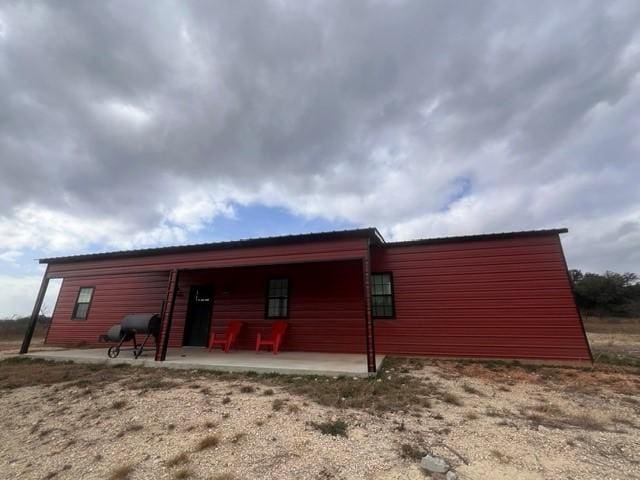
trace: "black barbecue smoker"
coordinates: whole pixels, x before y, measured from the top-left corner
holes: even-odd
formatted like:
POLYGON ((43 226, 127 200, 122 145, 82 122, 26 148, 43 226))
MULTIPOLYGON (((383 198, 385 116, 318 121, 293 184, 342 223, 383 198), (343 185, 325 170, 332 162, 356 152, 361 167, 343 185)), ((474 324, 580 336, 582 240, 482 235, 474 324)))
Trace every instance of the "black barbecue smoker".
POLYGON ((147 313, 125 315, 120 324, 113 325, 106 334, 101 336, 100 340, 108 342, 118 343, 108 348, 107 354, 111 358, 115 358, 119 356, 121 350, 132 350, 135 359, 140 357, 149 338, 153 335, 156 346, 159 338, 161 318, 159 314, 147 313), (139 344, 135 335, 144 335, 143 341, 139 344), (133 342, 132 347, 123 348, 122 345, 126 342, 133 342))

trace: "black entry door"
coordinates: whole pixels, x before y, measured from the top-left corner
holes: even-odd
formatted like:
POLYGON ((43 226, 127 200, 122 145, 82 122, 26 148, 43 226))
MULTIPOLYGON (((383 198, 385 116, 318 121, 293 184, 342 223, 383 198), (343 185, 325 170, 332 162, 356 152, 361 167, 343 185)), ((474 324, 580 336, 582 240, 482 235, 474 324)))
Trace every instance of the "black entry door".
POLYGON ((188 346, 207 346, 212 308, 213 304, 213 289, 208 286, 192 286, 190 290, 184 336, 183 345, 188 346))

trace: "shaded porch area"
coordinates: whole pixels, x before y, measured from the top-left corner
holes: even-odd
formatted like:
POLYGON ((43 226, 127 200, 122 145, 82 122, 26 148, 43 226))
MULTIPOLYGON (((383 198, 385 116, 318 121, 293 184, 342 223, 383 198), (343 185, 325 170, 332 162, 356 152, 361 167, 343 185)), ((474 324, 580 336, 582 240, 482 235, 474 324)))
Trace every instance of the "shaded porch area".
MULTIPOLYGON (((182 348, 169 348, 164 362, 155 362, 153 352, 146 353, 136 360, 130 352, 123 351, 119 357, 114 359, 107 358, 106 349, 65 349, 27 353, 26 357, 55 361, 71 361, 79 363, 90 363, 114 365, 123 364, 156 368, 195 369, 236 372, 276 373, 281 374, 368 377, 366 354, 303 352, 284 351, 277 355, 268 352, 236 351, 226 354, 220 351, 208 352, 205 348, 193 347, 182 348)), ((377 356, 376 361, 378 370, 385 356, 377 356)))

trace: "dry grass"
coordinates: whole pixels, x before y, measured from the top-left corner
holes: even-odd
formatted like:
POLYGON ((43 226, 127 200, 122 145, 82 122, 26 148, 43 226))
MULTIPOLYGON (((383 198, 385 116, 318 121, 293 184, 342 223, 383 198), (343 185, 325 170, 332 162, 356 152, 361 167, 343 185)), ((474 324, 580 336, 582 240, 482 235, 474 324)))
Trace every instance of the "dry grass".
POLYGON ((119 467, 113 470, 109 476, 109 480, 125 480, 129 479, 134 470, 134 466, 132 464, 128 464, 119 467))
MULTIPOLYGON (((416 381, 408 372, 417 367, 421 367, 423 362, 410 359, 386 359, 381 376, 384 381, 377 379, 355 379, 351 377, 340 377, 336 379, 324 377, 294 377, 274 374, 257 376, 239 373, 217 372, 198 372, 190 373, 170 370, 119 368, 100 365, 90 365, 74 364, 72 369, 67 364, 20 358, 4 360, 0 369, 0 388, 14 388, 37 385, 48 385, 82 379, 82 385, 112 383, 118 381, 127 389, 141 391, 173 388, 187 382, 196 375, 225 380, 251 380, 267 385, 279 386, 292 394, 304 396, 321 405, 338 408, 354 408, 372 411, 395 411, 399 410, 414 411, 430 407, 430 399, 437 395, 433 385, 416 381)), ((268 396, 275 394, 273 388, 266 388, 261 394, 268 396)), ((221 399, 223 404, 231 403, 230 392, 221 399)))
POLYGON ((174 473, 174 474, 173 478, 177 480, 182 480, 186 479, 191 478, 194 476, 194 472, 190 469, 184 468, 174 473))
POLYGON ((275 411, 279 411, 283 409, 286 403, 286 401, 282 399, 274 399, 272 403, 272 409, 275 411))
POLYGON ((583 314, 583 318, 586 331, 590 333, 623 334, 640 334, 640 318, 628 318, 606 317, 591 317, 583 314))
POLYGON ((220 442, 219 437, 215 435, 212 435, 205 437, 199 441, 196 447, 196 451, 201 451, 217 447, 220 442))
POLYGON ((499 462, 503 464, 507 464, 511 462, 511 460, 509 456, 500 451, 496 449, 491 449, 493 450, 490 450, 491 455, 496 458, 499 462))
POLYGON ((471 394, 477 395, 480 396, 484 396, 484 395, 481 391, 470 385, 466 383, 462 385, 462 387, 465 392, 471 394))
POLYGON ((119 410, 123 409, 126 406, 127 402, 126 400, 117 400, 113 402, 112 401, 111 407, 112 409, 119 410))
POLYGON ((444 402, 452 405, 459 406, 463 406, 464 404, 462 400, 455 394, 451 392, 446 392, 441 395, 440 399, 444 402))
POLYGON ((247 434, 243 432, 241 432, 236 434, 231 438, 230 442, 234 444, 238 444, 239 443, 247 437, 247 434))
POLYGON ((175 466, 188 464, 190 460, 188 455, 185 451, 171 458, 166 462, 167 466, 171 467, 175 467, 175 466))
POLYGON ((245 385, 240 388, 240 392, 243 393, 254 393, 256 388, 250 385, 245 385))
POLYGON ((404 443, 400 445, 400 456, 405 459, 417 461, 421 460, 427 453, 417 445, 408 443, 404 443))
POLYGON ((310 425, 315 429, 326 435, 347 437, 347 431, 348 427, 347 423, 342 420, 337 420, 335 421, 330 421, 317 423, 315 422, 310 422, 310 425))
POLYGON ((567 412, 555 404, 545 404, 541 405, 537 405, 525 408, 521 412, 523 417, 531 422, 535 425, 550 428, 562 429, 569 428, 576 428, 584 430, 597 431, 606 431, 607 427, 605 423, 594 415, 586 412, 581 412, 577 413, 567 412))
POLYGON ((211 480, 237 480, 236 476, 230 473, 223 473, 215 475, 214 476, 209 479, 211 480))

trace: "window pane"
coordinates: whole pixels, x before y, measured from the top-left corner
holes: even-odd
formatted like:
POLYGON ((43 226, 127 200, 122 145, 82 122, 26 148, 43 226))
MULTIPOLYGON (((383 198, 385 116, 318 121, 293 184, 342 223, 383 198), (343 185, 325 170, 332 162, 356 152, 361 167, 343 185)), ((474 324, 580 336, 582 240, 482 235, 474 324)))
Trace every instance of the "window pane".
POLYGON ((288 279, 271 279, 269 282, 268 297, 288 297, 288 279))
POLYGON ((88 309, 89 305, 89 303, 78 303, 76 309, 75 319, 76 318, 81 319, 85 319, 87 316, 88 309))
POLYGON ((287 316, 288 310, 288 300, 285 298, 273 298, 268 300, 268 306, 267 313, 269 317, 282 317, 287 316))
POLYGON ((92 295, 93 291, 93 288, 81 288, 79 293, 77 302, 80 303, 89 303, 91 300, 92 295))
POLYGON ((267 317, 286 317, 288 314, 288 299, 289 293, 288 288, 289 282, 287 278, 278 278, 274 279, 269 279, 268 284, 268 290, 266 302, 266 313, 267 317))

